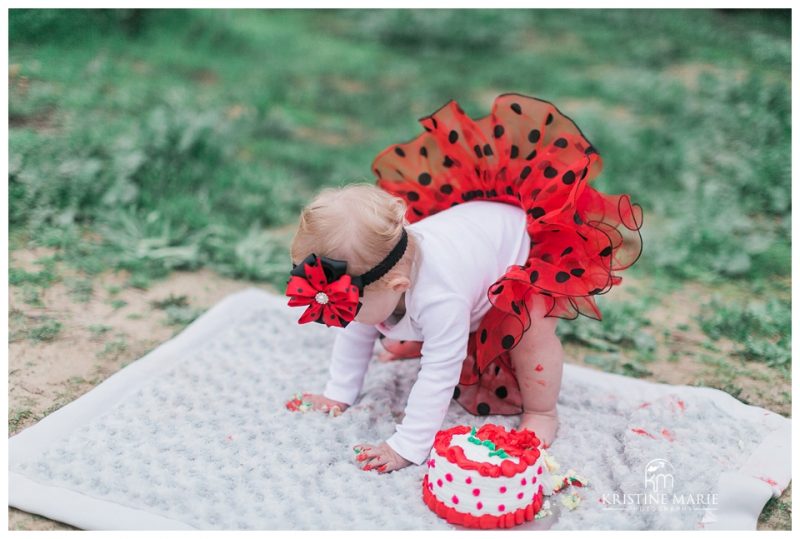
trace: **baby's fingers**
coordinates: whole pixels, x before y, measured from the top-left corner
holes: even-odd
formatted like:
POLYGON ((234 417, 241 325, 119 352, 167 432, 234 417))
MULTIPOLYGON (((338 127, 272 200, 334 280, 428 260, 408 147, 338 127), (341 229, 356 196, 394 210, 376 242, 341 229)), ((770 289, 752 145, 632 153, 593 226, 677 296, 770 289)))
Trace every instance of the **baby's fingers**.
POLYGON ((360 464, 364 464, 362 469, 368 470, 370 466, 371 462, 369 462, 377 456, 372 452, 373 448, 371 446, 360 444, 353 447, 355 454, 355 458, 360 464))

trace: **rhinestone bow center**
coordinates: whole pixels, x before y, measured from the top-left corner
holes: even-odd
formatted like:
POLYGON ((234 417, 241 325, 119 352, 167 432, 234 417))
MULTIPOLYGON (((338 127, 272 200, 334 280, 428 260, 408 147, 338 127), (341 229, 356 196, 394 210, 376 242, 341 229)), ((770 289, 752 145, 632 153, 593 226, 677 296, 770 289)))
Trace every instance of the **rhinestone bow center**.
POLYGON ((319 292, 315 295, 315 299, 317 303, 322 304, 327 304, 329 301, 328 295, 323 292, 319 292))

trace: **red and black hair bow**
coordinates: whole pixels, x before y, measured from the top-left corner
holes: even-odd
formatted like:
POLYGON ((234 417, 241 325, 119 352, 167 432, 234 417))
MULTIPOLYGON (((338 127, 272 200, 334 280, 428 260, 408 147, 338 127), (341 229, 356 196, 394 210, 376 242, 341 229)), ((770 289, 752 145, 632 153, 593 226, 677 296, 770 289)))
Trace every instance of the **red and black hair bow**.
POLYGON ((297 323, 302 324, 313 321, 335 327, 346 327, 356 316, 363 305, 358 299, 363 295, 364 287, 377 280, 385 274, 398 262, 405 252, 407 244, 407 232, 404 228, 399 242, 387 256, 373 268, 359 276, 352 276, 346 273, 346 261, 329 258, 324 256, 320 257, 313 253, 309 255, 299 264, 294 264, 287 282, 286 296, 290 296, 288 306, 308 306, 297 323))
POLYGON ((352 277, 346 273, 346 262, 326 257, 319 257, 314 252, 289 272, 292 276, 287 284, 286 296, 291 296, 288 306, 309 306, 297 322, 301 324, 313 321, 337 327, 344 327, 354 319, 361 307, 359 300, 363 288, 359 277, 352 277))

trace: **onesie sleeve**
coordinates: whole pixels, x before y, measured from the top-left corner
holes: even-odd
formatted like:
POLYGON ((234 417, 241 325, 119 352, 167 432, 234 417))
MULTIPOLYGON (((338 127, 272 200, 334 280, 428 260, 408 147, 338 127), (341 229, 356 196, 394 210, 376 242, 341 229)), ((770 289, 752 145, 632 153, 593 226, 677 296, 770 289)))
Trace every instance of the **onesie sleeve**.
POLYGON ((454 294, 448 294, 428 303, 420 312, 418 319, 423 337, 421 353, 420 370, 408 398, 402 423, 396 426, 396 432, 385 441, 399 454, 413 463, 422 464, 428 457, 436 434, 441 427, 453 396, 454 389, 459 380, 463 363, 466 357, 470 325, 470 315, 471 309, 466 299, 454 294))
POLYGON ((323 392, 324 397, 352 405, 361 389, 366 371, 373 354, 375 340, 379 334, 378 329, 372 325, 360 323, 353 320, 345 327, 339 329, 334 342, 329 372, 329 379, 323 392))

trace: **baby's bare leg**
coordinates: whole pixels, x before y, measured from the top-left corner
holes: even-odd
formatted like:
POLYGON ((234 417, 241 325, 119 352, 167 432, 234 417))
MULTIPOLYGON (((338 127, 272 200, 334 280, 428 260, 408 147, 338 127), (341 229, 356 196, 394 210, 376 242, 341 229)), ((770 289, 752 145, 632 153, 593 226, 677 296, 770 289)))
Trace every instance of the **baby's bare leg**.
POLYGON ((544 317, 546 310, 544 298, 534 293, 530 310, 531 326, 514 349, 510 351, 511 359, 520 388, 524 409, 519 428, 533 430, 545 447, 549 447, 554 439, 558 426, 558 418, 556 404, 561 385, 563 366, 563 350, 560 340, 555 333, 559 317, 544 317))

